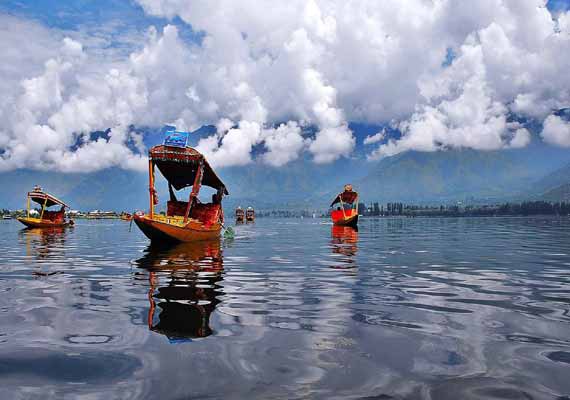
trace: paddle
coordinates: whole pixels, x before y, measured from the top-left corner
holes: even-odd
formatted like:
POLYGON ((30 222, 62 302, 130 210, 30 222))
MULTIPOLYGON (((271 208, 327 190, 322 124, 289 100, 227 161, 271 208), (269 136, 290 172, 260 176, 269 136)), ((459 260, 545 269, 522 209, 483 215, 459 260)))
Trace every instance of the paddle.
POLYGON ((232 227, 226 227, 222 222, 221 225, 224 229, 224 235, 223 233, 224 238, 231 239, 232 239, 235 237, 235 233, 232 227))
POLYGON ((135 210, 131 215, 131 217, 129 225, 129 234, 131 231, 132 223, 134 218, 134 214, 137 212, 135 210))

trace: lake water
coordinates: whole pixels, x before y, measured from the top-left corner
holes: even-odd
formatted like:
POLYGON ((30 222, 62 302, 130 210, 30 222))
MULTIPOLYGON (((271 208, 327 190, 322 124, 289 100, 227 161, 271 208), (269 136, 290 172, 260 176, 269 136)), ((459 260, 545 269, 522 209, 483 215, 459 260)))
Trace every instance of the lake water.
POLYGON ((152 249, 137 228, 124 221, 77 221, 76 227, 59 232, 23 230, 17 221, 0 221, 0 399, 88 398, 93 399, 225 399, 561 399, 570 397, 570 218, 558 218, 402 219, 362 219, 359 231, 336 229, 320 219, 259 219, 255 224, 237 226, 235 239, 180 246, 169 249, 152 249))

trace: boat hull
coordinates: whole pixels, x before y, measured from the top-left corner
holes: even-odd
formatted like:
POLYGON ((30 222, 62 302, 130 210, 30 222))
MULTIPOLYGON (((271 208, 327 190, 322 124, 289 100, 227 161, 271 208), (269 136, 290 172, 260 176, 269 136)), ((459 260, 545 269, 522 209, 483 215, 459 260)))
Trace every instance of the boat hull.
POLYGON ((39 219, 37 218, 20 217, 16 219, 29 228, 57 228, 71 225, 69 221, 61 222, 55 222, 48 220, 39 219))
POLYGON ((344 215, 336 210, 332 215, 332 220, 334 225, 340 226, 344 226, 357 227, 358 221, 358 214, 355 210, 351 210, 351 212, 346 211, 344 215))
POLYGON ((167 220, 163 221, 151 218, 146 215, 136 215, 132 218, 141 231, 154 243, 170 243, 191 242, 216 239, 220 236, 221 226, 218 222, 208 227, 197 221, 190 220, 185 226, 170 224, 167 220))

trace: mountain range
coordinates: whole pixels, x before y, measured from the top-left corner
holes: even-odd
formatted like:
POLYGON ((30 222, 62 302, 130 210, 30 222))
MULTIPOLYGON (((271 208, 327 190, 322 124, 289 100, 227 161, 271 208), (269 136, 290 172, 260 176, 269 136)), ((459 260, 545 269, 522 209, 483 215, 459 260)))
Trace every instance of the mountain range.
MULTIPOLYGON (((307 155, 281 168, 270 167, 258 161, 242 167, 221 168, 217 171, 228 187, 230 194, 225 203, 228 208, 252 205, 258 209, 285 208, 326 209, 333 196, 342 190, 344 184, 350 182, 361 195, 360 200, 367 202, 402 202, 420 204, 449 203, 459 201, 471 203, 487 203, 533 199, 556 201, 567 198, 570 181, 570 151, 546 145, 536 137, 527 148, 496 151, 452 150, 427 153, 411 151, 377 161, 367 161, 365 155, 366 149, 361 143, 356 149, 353 157, 325 165, 314 164, 307 155)), ((130 210, 148 208, 148 179, 146 173, 111 168, 93 173, 63 173, 29 170, 17 170, 0 174, 0 208, 16 209, 25 207, 25 193, 37 184, 66 201, 74 209, 88 210, 93 209, 130 210)), ((358 125, 354 129, 358 142, 378 129, 358 125)), ((163 200, 168 196, 164 180, 158 178, 159 199, 163 200)), ((194 141, 213 132, 210 126, 195 133, 194 141)), ((153 135, 153 140, 158 141, 158 135, 153 135)))

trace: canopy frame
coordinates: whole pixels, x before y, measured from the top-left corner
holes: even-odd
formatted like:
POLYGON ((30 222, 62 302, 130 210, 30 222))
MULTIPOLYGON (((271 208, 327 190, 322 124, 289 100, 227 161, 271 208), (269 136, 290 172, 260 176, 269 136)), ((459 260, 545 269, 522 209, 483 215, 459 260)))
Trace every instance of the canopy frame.
POLYGON ((42 219, 44 214, 45 209, 51 207, 55 205, 60 205, 65 209, 70 207, 68 205, 59 199, 45 192, 40 189, 36 189, 27 193, 27 205, 26 209, 28 218, 30 217, 31 203, 33 201, 41 206, 40 219, 42 219))
POLYGON ((353 205, 358 203, 358 193, 354 191, 350 191, 350 192, 345 191, 338 194, 330 205, 330 207, 332 207, 336 204, 340 202, 342 204, 343 204, 343 200, 342 198, 345 193, 349 193, 354 196, 354 200, 351 202, 353 205))
POLYGON ((187 187, 192 187, 184 217, 184 223, 187 223, 194 200, 198 196, 201 186, 207 186, 217 190, 220 202, 224 195, 229 194, 225 185, 217 175, 209 164, 204 156, 194 148, 188 147, 183 148, 161 145, 153 146, 149 151, 149 183, 150 217, 153 218, 154 214, 154 207, 158 202, 157 194, 155 188, 155 176, 154 171, 156 166, 168 183, 169 193, 171 200, 176 200, 174 190, 181 190, 187 187))

